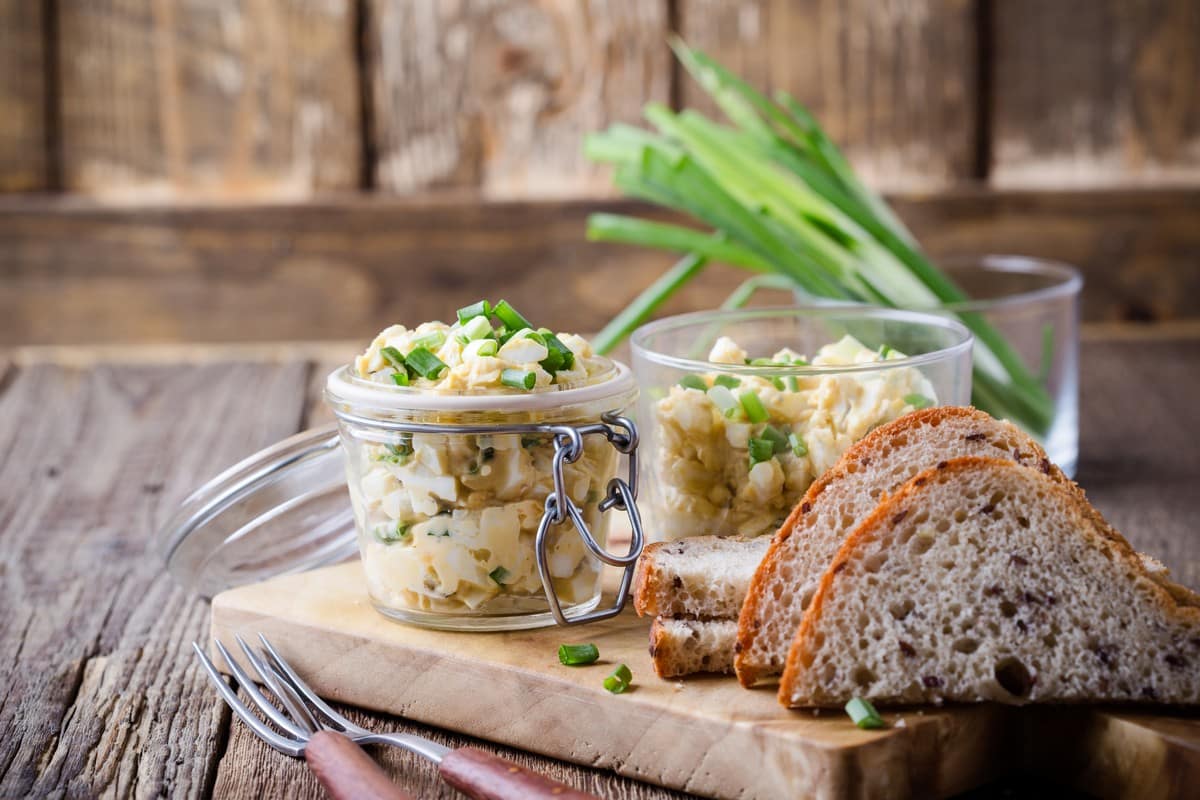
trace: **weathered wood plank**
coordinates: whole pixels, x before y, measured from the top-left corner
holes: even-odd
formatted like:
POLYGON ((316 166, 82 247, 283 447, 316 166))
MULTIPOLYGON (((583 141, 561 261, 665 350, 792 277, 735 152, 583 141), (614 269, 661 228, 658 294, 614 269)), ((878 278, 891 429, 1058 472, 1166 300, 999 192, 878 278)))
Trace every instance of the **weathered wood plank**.
MULTIPOLYGON (((972 176, 975 168, 976 25, 975 4, 966 0, 735 0, 679 0, 679 25, 682 38, 717 59, 760 90, 786 90, 811 109, 868 182, 891 189, 941 187, 972 176)), ((684 74, 681 88, 681 105, 715 111, 701 87, 684 74)))
POLYGON ((1195 447, 1196 431, 1200 429, 1200 409, 1195 400, 1200 391, 1200 348, 1196 339, 1180 339, 1173 341, 1085 341, 1081 355, 1081 455, 1078 479, 1100 511, 1135 547, 1160 559, 1183 584, 1200 591, 1200 541, 1195 486, 1200 474, 1200 448, 1195 447))
POLYGON ((44 4, 27 0, 0 0, 0 110, 0 192, 27 191, 47 188, 48 182, 46 117, 47 85, 45 78, 45 38, 43 14, 44 4))
POLYGON ((1194 184, 1200 180, 1200 7, 1194 0, 1072 0, 1005 0, 991 4, 994 11, 994 90, 993 179, 997 185, 1033 187, 1104 186, 1119 184, 1194 184))
MULTIPOLYGON (((44 200, 0 203, 0 344, 339 339, 363 341, 391 322, 435 317, 502 288, 508 298, 557 329, 596 331, 671 262, 672 256, 637 248, 584 242, 585 216, 596 208, 641 214, 646 208, 632 203, 476 203, 358 200, 287 206, 152 208, 118 208, 44 200)), ((899 198, 896 206, 931 253, 941 255, 1008 251, 1055 258, 1079 265, 1086 275, 1085 315, 1088 320, 1163 319, 1200 317, 1200 273, 1192 267, 1200 256, 1200 190, 1061 193, 962 191, 944 195, 899 198)), ((715 307, 745 275, 715 265, 665 307, 664 313, 715 307)))
POLYGON ((207 607, 187 597, 162 568, 155 538, 158 528, 198 483, 235 460, 296 430, 303 404, 305 365, 298 361, 287 365, 222 364, 189 368, 96 366, 85 370, 46 365, 20 368, 0 396, 0 484, 6 488, 0 496, 0 609, 0 730, 0 796, 206 796, 215 777, 215 759, 224 744, 228 715, 205 684, 188 644, 206 631, 207 607))
POLYGON ((319 189, 357 188, 360 177, 359 93, 355 59, 353 2, 303 0, 257 1, 234 4, 174 3, 158 0, 107 0, 99 2, 59 4, 60 52, 70 55, 62 59, 61 90, 64 183, 68 189, 109 197, 141 199, 304 197, 319 189))
POLYGON ((402 193, 432 187, 463 187, 493 198, 563 197, 611 194, 608 177, 585 160, 581 151, 583 134, 619 120, 637 120, 645 101, 668 101, 670 82, 666 0, 558 2, 527 0, 445 3, 434 0, 369 0, 367 22, 369 78, 371 82, 377 183, 384 190, 402 193))

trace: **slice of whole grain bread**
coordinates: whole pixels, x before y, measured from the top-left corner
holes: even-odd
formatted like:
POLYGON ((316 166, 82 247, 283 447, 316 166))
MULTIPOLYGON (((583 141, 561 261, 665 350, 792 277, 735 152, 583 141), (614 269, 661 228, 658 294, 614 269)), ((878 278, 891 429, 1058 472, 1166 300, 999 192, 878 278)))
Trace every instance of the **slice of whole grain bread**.
POLYGON ((633 589, 634 608, 640 616, 670 616, 706 619, 737 619, 755 570, 770 544, 770 537, 745 538, 704 535, 674 541, 647 545, 638 562, 633 589))
POLYGON ((847 539, 828 567, 791 646, 779 692, 780 703, 790 706, 839 706, 857 695, 879 703, 1129 701, 1200 704, 1200 610, 1180 601, 1071 486, 1000 458, 956 458, 918 475, 876 509, 847 539))
POLYGON ((1061 484, 1074 486, 1048 459, 1038 443, 1017 428, 970 407, 937 407, 914 412, 874 430, 844 453, 840 460, 810 487, 804 497, 778 531, 754 575, 740 615, 735 664, 740 683, 747 686, 781 672, 797 630, 824 571, 848 534, 890 493, 919 472, 951 458, 974 455, 1003 458, 1044 473, 1061 484))
POLYGON ((657 676, 667 678, 705 672, 733 673, 733 645, 736 638, 737 619, 698 620, 663 617, 656 617, 652 624, 650 632, 650 653, 657 676))

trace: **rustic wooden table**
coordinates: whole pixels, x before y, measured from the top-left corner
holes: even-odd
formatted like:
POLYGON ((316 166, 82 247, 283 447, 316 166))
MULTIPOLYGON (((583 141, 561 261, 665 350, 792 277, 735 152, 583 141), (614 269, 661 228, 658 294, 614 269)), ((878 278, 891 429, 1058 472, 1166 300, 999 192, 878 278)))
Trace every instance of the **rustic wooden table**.
MULTIPOLYGON (((231 348, 69 348, 14 351, 0 355, 0 686, 0 797, 32 796, 320 797, 321 790, 302 763, 279 756, 254 738, 215 697, 191 652, 190 643, 206 635, 208 608, 186 595, 162 569, 155 533, 190 489, 232 462, 326 417, 318 391, 326 372, 350 355, 351 345, 290 345, 231 348)), ((1090 329, 1082 357, 1082 482, 1103 513, 1139 548, 1160 557, 1183 582, 1200 589, 1200 403, 1200 327, 1186 325, 1164 330, 1090 329)), ((678 795, 600 771, 483 745, 604 797, 664 798, 678 795)), ((394 750, 379 754, 389 771, 418 798, 456 796, 438 784, 428 764, 394 750)), ((411 729, 454 746, 468 738, 354 710, 349 713, 367 726, 411 729)), ((993 786, 987 796, 1013 791, 993 786)))

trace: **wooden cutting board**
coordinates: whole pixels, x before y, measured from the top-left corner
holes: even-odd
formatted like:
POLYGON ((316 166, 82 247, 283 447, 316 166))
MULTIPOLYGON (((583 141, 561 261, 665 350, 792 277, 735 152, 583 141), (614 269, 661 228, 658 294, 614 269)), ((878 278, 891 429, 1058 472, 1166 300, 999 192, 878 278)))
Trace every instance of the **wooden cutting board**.
POLYGON ((1200 716, 1184 713, 1176 716, 1079 708, 1016 708, 992 705, 913 709, 883 715, 892 726, 883 731, 860 731, 840 712, 789 711, 777 705, 773 689, 744 690, 731 677, 705 676, 678 681, 655 678, 647 650, 647 623, 628 610, 613 620, 569 630, 555 628, 509 633, 450 633, 397 624, 376 613, 367 599, 360 565, 354 562, 229 590, 213 600, 212 636, 231 643, 235 634, 249 636, 262 631, 322 696, 586 765, 606 768, 643 781, 716 798, 941 797, 960 792, 1017 769, 1032 771, 1101 795, 1152 798, 1188 797, 1200 783, 1200 716), (564 667, 556 660, 559 643, 594 641, 602 661, 587 667, 564 667), (634 672, 634 689, 615 696, 602 689, 602 679, 621 661, 634 672))

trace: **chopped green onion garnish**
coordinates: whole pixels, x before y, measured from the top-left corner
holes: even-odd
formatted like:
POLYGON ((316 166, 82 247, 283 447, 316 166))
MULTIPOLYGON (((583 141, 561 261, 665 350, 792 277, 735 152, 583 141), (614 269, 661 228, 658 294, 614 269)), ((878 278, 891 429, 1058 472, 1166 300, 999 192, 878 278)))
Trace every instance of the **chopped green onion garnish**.
POLYGON ((434 352, 445 343, 446 335, 443 331, 434 331, 430 333, 414 339, 412 343, 415 349, 420 348, 424 348, 434 352))
POLYGON ((752 391, 741 392, 739 396, 740 403, 750 422, 755 424, 766 421, 769 416, 758 395, 752 391))
POLYGON ((784 382, 782 378, 778 376, 772 376, 770 379, 772 383, 778 391, 785 391, 785 386, 784 382))
POLYGON ((393 372, 391 376, 395 384, 399 386, 409 386, 410 382, 407 370, 401 367, 398 371, 393 372))
POLYGON ((380 353, 386 363, 399 371, 405 371, 406 369, 404 357, 396 347, 389 346, 381 348, 380 353))
POLYGON ((514 333, 510 338, 523 338, 532 340, 544 346, 546 345, 545 337, 541 333, 530 328, 522 328, 514 333))
POLYGON ((576 645, 561 644, 558 650, 558 656, 561 664, 569 666, 577 666, 591 664, 599 658, 599 651, 595 644, 587 643, 576 645))
POLYGON ((608 676, 604 680, 603 684, 605 689, 612 693, 617 694, 625 692, 628 688, 632 680, 632 674, 628 667, 622 663, 608 676))
POLYGON ((807 455, 808 451, 807 445, 801 437, 793 432, 788 434, 787 440, 795 456, 800 457, 807 455))
POLYGON ((499 566, 490 572, 489 571, 489 576, 495 583, 503 585, 504 581, 512 574, 507 569, 502 566, 499 566))
POLYGON ((886 723, 872 704, 864 698, 855 697, 845 704, 845 710, 856 726, 862 729, 877 729, 886 727, 886 723))
POLYGON ((738 402, 729 389, 720 385, 715 385, 706 392, 710 400, 726 417, 732 417, 740 407, 738 402))
POLYGON ((402 522, 398 522, 393 526, 386 524, 376 526, 374 530, 374 536, 380 543, 389 545, 400 541, 408 537, 410 533, 410 524, 402 522))
POLYGON ((781 430, 771 425, 766 425, 760 435, 761 439, 771 442, 775 454, 783 453, 789 446, 788 438, 781 430))
POLYGON ((792 366, 809 366, 809 362, 805 359, 801 357, 797 357, 792 359, 792 366))
POLYGON ((756 358, 752 359, 747 359, 746 364, 754 366, 787 366, 787 362, 779 362, 769 358, 756 358))
POLYGON ((408 366, 415 372, 425 378, 432 380, 436 380, 448 369, 447 365, 429 350, 424 347, 418 347, 409 353, 406 359, 408 366))
POLYGON ((921 394, 914 393, 903 396, 903 400, 906 404, 910 405, 915 409, 923 409, 935 405, 933 400, 921 394))
POLYGON ((541 365, 549 372, 556 372, 560 370, 569 370, 573 368, 575 359, 575 353, 568 347, 551 331, 543 328, 538 331, 543 336, 550 355, 541 365), (558 364, 552 369, 546 366, 548 362, 558 364), (556 354, 558 358, 557 363, 555 359, 556 354))
POLYGON ((506 369, 502 371, 500 379, 503 385, 519 389, 530 390, 535 387, 536 379, 535 372, 516 369, 506 369))
POLYGON ((879 349, 879 355, 882 359, 886 359, 894 352, 896 352, 891 346, 887 344, 882 344, 879 349))
POLYGON ((735 388, 741 384, 741 380, 735 376, 722 374, 716 377, 712 383, 716 386, 721 386, 730 389, 735 388))
POLYGON ((794 376, 788 376, 786 379, 786 385, 788 390, 792 392, 798 392, 799 388, 798 379, 794 376))
POLYGON ((390 455, 385 456, 380 460, 395 464, 404 464, 413 452, 411 441, 411 435, 407 434, 401 439, 400 444, 385 444, 384 446, 390 455))
POLYGON ((768 460, 772 458, 775 452, 775 446, 773 442, 767 439, 757 438, 750 438, 748 443, 750 464, 752 466, 768 460))
POLYGON ((458 309, 457 314, 458 321, 465 326, 467 322, 475 318, 484 317, 486 322, 486 318, 491 312, 491 306, 488 300, 481 300, 471 305, 458 309))
POLYGON ((460 338, 465 338, 468 342, 494 336, 494 332, 490 322, 486 316, 476 316, 464 323, 460 330, 460 338))
POLYGON ((703 392, 707 391, 708 387, 704 380, 700 376, 689 374, 680 379, 679 384, 682 388, 697 390, 703 392))
POLYGON ((505 300, 500 300, 492 309, 492 314, 501 321, 507 330, 514 333, 522 329, 528 328, 532 329, 534 325, 518 312, 505 300))
POLYGON ((476 339, 468 344, 463 351, 464 358, 485 357, 495 356, 498 351, 498 342, 493 339, 476 339))

